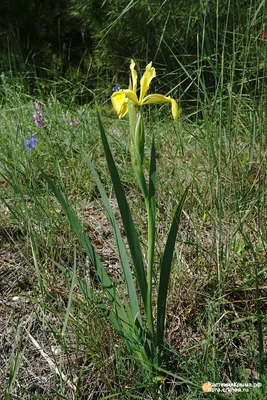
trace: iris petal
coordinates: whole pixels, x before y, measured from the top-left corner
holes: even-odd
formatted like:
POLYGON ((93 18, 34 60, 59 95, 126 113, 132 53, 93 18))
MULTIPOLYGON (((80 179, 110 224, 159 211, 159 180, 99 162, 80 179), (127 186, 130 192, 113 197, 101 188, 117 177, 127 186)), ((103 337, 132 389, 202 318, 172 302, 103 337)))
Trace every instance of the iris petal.
POLYGON ((134 91, 127 89, 126 89, 122 91, 128 99, 129 98, 135 105, 139 106, 141 105, 139 101, 138 100, 136 93, 134 91))
POLYGON ((173 118, 174 120, 178 120, 179 113, 178 110, 178 106, 177 102, 173 99, 171 99, 172 108, 172 112, 173 118))
POLYGON ((114 108, 114 109, 119 117, 119 118, 123 118, 123 116, 127 113, 128 109, 127 99, 125 93, 122 91, 117 91, 116 93, 115 91, 111 97, 112 104, 114 108))
POLYGON ((148 90, 152 79, 156 76, 156 72, 154 67, 152 67, 152 61, 146 66, 146 70, 142 77, 140 81, 140 93, 139 100, 136 93, 137 89, 137 73, 135 70, 135 62, 131 60, 130 68, 131 72, 131 82, 130 89, 122 90, 118 87, 114 88, 116 91, 112 94, 111 99, 114 108, 119 118, 123 118, 128 111, 128 98, 135 106, 140 107, 143 105, 156 103, 165 102, 171 103, 172 113, 174 120, 178 120, 178 104, 173 98, 159 94, 152 94, 145 96, 148 90))
POLYGON ((131 72, 132 82, 132 89, 136 94, 137 88, 137 71, 133 68, 135 68, 135 63, 132 59, 131 61, 130 68, 131 72))
POLYGON ((142 104, 144 98, 149 88, 150 84, 152 80, 156 75, 156 72, 154 67, 152 67, 152 62, 151 62, 146 66, 146 70, 142 77, 140 81, 140 93, 139 102, 142 104))
POLYGON ((171 98, 160 94, 152 94, 147 96, 143 99, 142 104, 150 104, 164 102, 171 102, 171 98))
POLYGON ((119 118, 122 118, 127 114, 128 110, 128 104, 127 99, 124 104, 122 106, 120 112, 119 118))
POLYGON ((142 104, 150 104, 163 102, 167 102, 171 103, 172 107, 172 111, 173 119, 176 120, 178 119, 178 105, 176 101, 172 98, 163 95, 157 94, 153 94, 146 96, 143 100, 142 104))

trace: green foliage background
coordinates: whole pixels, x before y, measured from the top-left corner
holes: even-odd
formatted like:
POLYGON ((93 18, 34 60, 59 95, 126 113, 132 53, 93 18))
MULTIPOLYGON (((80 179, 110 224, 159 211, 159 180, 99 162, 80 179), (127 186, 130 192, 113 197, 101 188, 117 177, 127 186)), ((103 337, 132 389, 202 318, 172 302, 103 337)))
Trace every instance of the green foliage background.
POLYGON ((96 93, 102 98, 106 97, 115 83, 128 84, 127 72, 130 58, 145 62, 153 61, 157 68, 158 78, 158 89, 165 93, 171 88, 175 91, 179 87, 179 97, 187 102, 196 99, 196 93, 201 86, 213 93, 220 82, 220 76, 223 68, 224 82, 234 80, 237 90, 242 80, 242 90, 249 92, 256 90, 255 81, 264 72, 266 55, 262 50, 262 35, 265 31, 267 13, 265 0, 108 0, 40 0, 3 0, 0 5, 1 40, 0 47, 1 52, 0 65, 3 73, 27 77, 27 87, 32 93, 37 89, 36 77, 53 81, 63 77, 73 84, 79 83, 83 88, 75 98, 83 103, 93 99, 96 93), (244 80, 244 66, 247 74, 244 80))

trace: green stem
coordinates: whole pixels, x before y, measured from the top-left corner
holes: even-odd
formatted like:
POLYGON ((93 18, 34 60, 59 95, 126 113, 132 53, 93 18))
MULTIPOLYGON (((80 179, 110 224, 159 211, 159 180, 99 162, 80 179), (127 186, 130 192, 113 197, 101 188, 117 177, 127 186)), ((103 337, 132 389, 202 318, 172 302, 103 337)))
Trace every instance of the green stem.
POLYGON ((144 305, 147 319, 147 325, 151 335, 154 342, 154 328, 153 323, 152 300, 152 280, 153 262, 154 244, 155 240, 154 223, 155 220, 153 211, 150 203, 148 190, 144 174, 144 170, 142 164, 142 159, 139 158, 142 153, 143 152, 136 149, 136 145, 137 141, 135 136, 139 134, 139 130, 143 129, 142 122, 140 119, 143 116, 137 116, 136 106, 129 100, 128 109, 129 113, 130 133, 130 151, 132 164, 135 175, 139 186, 145 201, 147 213, 148 229, 148 266, 147 270, 148 288, 147 293, 146 300, 144 305))
MULTIPOLYGON (((146 202, 147 215, 148 227, 148 241, 147 258, 148 264, 147 268, 148 290, 148 295, 151 307, 151 314, 153 309, 152 304, 152 281, 154 264, 155 244, 155 236, 156 228, 155 224, 156 212, 156 167, 155 144, 154 138, 153 136, 151 147, 150 166, 149 173, 149 177, 148 198, 146 202)), ((156 339, 153 332, 153 337, 156 339)))
MULTIPOLYGON (((148 291, 148 297, 151 311, 150 309, 151 315, 152 313, 152 283, 153 267, 154 259, 155 237, 155 217, 153 209, 153 207, 151 207, 151 203, 149 199, 146 199, 147 218, 148 226, 148 241, 147 260, 148 264, 147 265, 147 269, 148 291)), ((154 338, 154 333, 153 320, 152 318, 152 332, 154 338)))

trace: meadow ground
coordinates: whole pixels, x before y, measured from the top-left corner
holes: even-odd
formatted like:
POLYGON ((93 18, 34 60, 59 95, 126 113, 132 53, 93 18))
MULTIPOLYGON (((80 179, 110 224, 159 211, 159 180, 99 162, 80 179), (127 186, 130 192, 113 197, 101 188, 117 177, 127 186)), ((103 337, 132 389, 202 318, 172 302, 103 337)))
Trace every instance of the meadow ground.
MULTIPOLYGON (((221 97, 210 104, 202 103, 197 118, 181 114, 177 122, 171 121, 167 104, 152 110, 146 116, 147 150, 153 133, 156 141, 157 181, 157 228, 156 251, 159 260, 174 210, 187 186, 191 184, 183 210, 175 251, 168 296, 166 344, 169 356, 165 365, 165 380, 156 389, 149 375, 137 367, 123 342, 92 301, 88 301, 57 267, 57 262, 71 270, 75 267, 77 272, 99 296, 104 297, 86 254, 69 225, 66 217, 40 172, 41 167, 62 191, 76 212, 109 275, 122 288, 124 284, 118 256, 108 222, 88 164, 91 158, 108 194, 122 233, 124 234, 103 151, 95 109, 85 106, 69 108, 52 96, 42 102, 42 126, 34 121, 36 99, 28 98, 18 86, 7 85, 0 113, 0 244, 0 321, 0 365, 1 399, 157 399, 200 399, 208 397, 201 389, 203 382, 252 384, 242 392, 224 391, 228 396, 239 399, 265 399, 267 389, 264 360, 267 346, 266 319, 267 302, 266 219, 267 124, 264 107, 248 97, 221 97), (26 137, 37 139, 32 146, 26 137)), ((138 232, 145 246, 146 224, 143 205, 131 167, 128 149, 129 139, 127 118, 118 121, 109 104, 100 109, 110 145, 131 207, 138 232)), ((150 155, 148 150, 144 157, 147 164, 150 155)))

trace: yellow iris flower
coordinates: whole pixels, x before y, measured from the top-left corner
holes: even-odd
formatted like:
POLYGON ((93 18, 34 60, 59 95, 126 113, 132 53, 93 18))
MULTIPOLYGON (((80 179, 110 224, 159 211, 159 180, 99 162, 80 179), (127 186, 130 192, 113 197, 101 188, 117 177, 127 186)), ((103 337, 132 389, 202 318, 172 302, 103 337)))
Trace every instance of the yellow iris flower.
POLYGON ((159 94, 152 94, 145 96, 148 90, 152 79, 156 76, 156 72, 154 67, 152 67, 152 61, 146 67, 146 69, 140 81, 140 90, 139 99, 137 96, 137 73, 135 69, 135 64, 133 60, 131 60, 130 68, 131 72, 131 89, 121 90, 121 89, 117 91, 112 94, 111 99, 113 106, 119 118, 123 118, 128 111, 128 99, 132 101, 137 107, 140 107, 147 104, 151 104, 155 103, 166 102, 171 103, 172 109, 172 113, 174 120, 178 120, 178 107, 177 103, 173 98, 169 97, 159 94))

